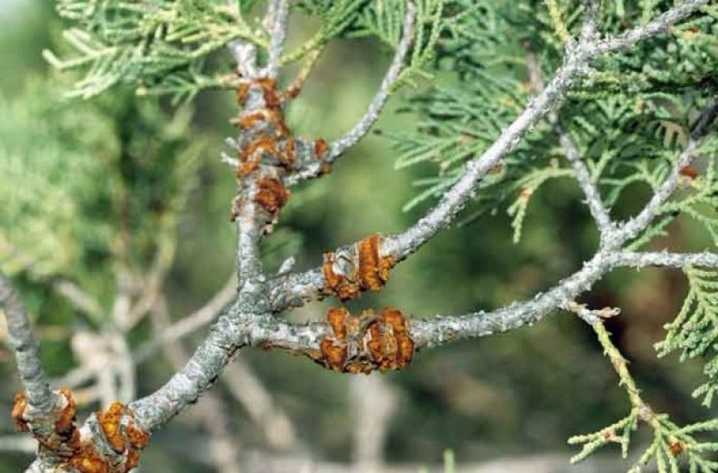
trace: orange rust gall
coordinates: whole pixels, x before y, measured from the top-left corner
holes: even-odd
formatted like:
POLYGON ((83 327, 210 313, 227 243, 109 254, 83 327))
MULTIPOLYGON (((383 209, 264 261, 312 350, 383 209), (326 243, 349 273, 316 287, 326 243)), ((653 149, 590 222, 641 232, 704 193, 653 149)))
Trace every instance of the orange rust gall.
POLYGON ((290 137, 285 141, 283 153, 279 156, 282 163, 286 168, 290 168, 293 164, 295 160, 296 152, 296 147, 295 140, 290 137))
POLYGON ((368 330, 368 339, 367 343, 372 359, 381 371, 401 369, 410 363, 413 357, 414 349, 414 343, 408 333, 408 324, 400 310, 388 308, 383 310, 381 314, 368 330))
POLYGON ((267 110, 267 121, 273 125, 276 130, 276 134, 280 137, 285 137, 289 135, 289 130, 287 126, 284 121, 283 115, 280 108, 276 109, 271 109, 267 110))
POLYGON ((335 337, 342 340, 346 339, 346 335, 347 335, 345 323, 350 316, 348 310, 344 308, 330 308, 327 314, 327 320, 333 332, 335 337))
POLYGON ((351 374, 367 374, 367 375, 371 373, 373 369, 371 365, 365 362, 353 362, 347 364, 344 369, 345 372, 351 374))
POLYGON ((135 468, 139 465, 140 455, 139 451, 132 449, 128 451, 126 463, 126 471, 128 472, 135 468))
POLYGON ((68 463, 71 466, 80 473, 109 473, 111 472, 110 468, 105 459, 101 457, 92 445, 83 445, 78 451, 74 452, 68 463))
POLYGON ((380 257, 379 253, 380 241, 381 237, 377 234, 375 234, 366 239, 361 241, 358 246, 359 271, 359 281, 362 289, 370 289, 374 291, 380 290, 388 280, 390 271, 394 263, 392 257, 380 257))
POLYGON ((347 355, 347 348, 344 344, 338 343, 329 338, 324 338, 320 344, 320 349, 322 356, 322 360, 325 362, 327 367, 336 371, 344 371, 347 355))
POLYGON ((397 309, 391 308, 387 308, 382 311, 382 317, 385 323, 391 326, 395 334, 404 334, 408 332, 407 322, 405 318, 402 313, 397 309))
POLYGON ((273 155, 277 155, 276 142, 272 137, 265 135, 261 135, 254 140, 242 150, 239 157, 240 159, 240 165, 237 170, 237 177, 242 177, 246 176, 258 168, 262 153, 267 153, 273 155))
POLYGON ((275 215, 286 203, 289 197, 289 193, 284 187, 280 180, 274 178, 266 177, 259 180, 257 184, 258 188, 255 197, 255 201, 271 215, 275 215))
POLYGON ((367 374, 376 368, 382 371, 402 369, 412 361, 415 347, 409 333, 407 320, 399 310, 391 308, 384 309, 378 316, 371 311, 367 311, 358 316, 353 316, 343 308, 331 308, 327 314, 327 322, 332 331, 320 342, 321 356, 314 359, 331 370, 353 374, 363 373, 367 374))
POLYGON ((394 260, 391 256, 380 257, 380 250, 381 236, 375 234, 359 242, 356 247, 356 261, 355 268, 351 274, 339 274, 335 272, 334 265, 336 258, 335 253, 325 253, 322 270, 325 282, 324 293, 333 294, 343 300, 347 300, 357 297, 361 291, 371 290, 377 291, 383 288, 390 276, 390 271, 394 264, 394 260))
POLYGON ((257 79, 256 83, 262 88, 264 101, 267 108, 274 109, 279 109, 281 106, 281 98, 277 92, 276 85, 276 80, 267 78, 257 79))
POLYGON ((266 120, 265 114, 263 110, 260 110, 252 112, 243 114, 240 118, 233 122, 235 124, 240 128, 244 130, 251 129, 258 125, 266 120))
POLYGON ((126 433, 127 438, 130 443, 134 449, 144 449, 149 443, 150 439, 150 435, 132 424, 127 426, 126 433))
POLYGON ((256 153, 263 152, 273 154, 277 154, 276 142, 273 138, 267 135, 262 135, 253 140, 242 152, 239 160, 246 161, 253 157, 256 153))
POLYGON ((342 301, 352 299, 358 296, 360 292, 359 285, 348 277, 334 272, 334 267, 335 257, 334 253, 324 253, 324 262, 322 268, 325 283, 324 292, 335 295, 342 301))
POLYGON ((76 402, 70 388, 60 388, 60 393, 66 400, 66 405, 59 414, 58 418, 55 423, 55 431, 60 434, 66 434, 75 429, 74 423, 77 411, 76 402))
MULTIPOLYGON (((97 449, 94 443, 94 437, 83 438, 75 423, 77 407, 72 392, 65 387, 58 392, 66 401, 53 412, 54 426, 53 432, 37 434, 36 438, 44 450, 53 453, 63 461, 59 466, 62 471, 70 469, 79 473, 129 473, 139 462, 139 451, 149 444, 149 434, 140 429, 135 423, 131 413, 124 405, 118 402, 112 403, 107 409, 96 414, 97 422, 106 442, 118 456, 109 458, 105 452, 97 449)), ((13 419, 27 427, 23 414, 27 406, 26 396, 22 393, 17 395, 13 409, 13 419)))
POLYGON ((671 443, 670 448, 671 454, 675 457, 679 456, 680 454, 684 452, 685 448, 684 444, 683 443, 679 441, 674 441, 676 442, 671 443))
POLYGON ((314 141, 314 152, 316 157, 320 159, 321 159, 328 149, 328 145, 325 139, 320 138, 314 141))
POLYGON ((247 99, 250 87, 249 83, 244 82, 238 86, 236 92, 236 96, 238 104, 243 106, 247 99))
POLYGON ((680 168, 679 173, 680 175, 693 179, 697 178, 699 175, 699 173, 697 169, 691 165, 687 165, 680 168))
POLYGON ((124 405, 118 402, 114 402, 104 411, 97 413, 99 424, 109 444, 116 453, 121 453, 125 451, 126 443, 121 428, 121 423, 125 410, 124 405))
POLYGON ((24 413, 26 409, 28 404, 26 394, 19 392, 15 396, 11 414, 14 423, 17 430, 21 432, 29 432, 29 427, 27 423, 24 418, 24 413))
POLYGON ((250 174, 259 167, 259 161, 255 160, 245 162, 241 163, 237 170, 237 177, 241 177, 246 176, 250 174))

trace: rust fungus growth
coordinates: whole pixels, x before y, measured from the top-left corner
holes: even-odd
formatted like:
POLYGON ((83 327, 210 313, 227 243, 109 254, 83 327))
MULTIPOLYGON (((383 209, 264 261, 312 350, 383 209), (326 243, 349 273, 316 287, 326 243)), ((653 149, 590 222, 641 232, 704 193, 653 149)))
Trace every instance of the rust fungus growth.
POLYGON ((383 371, 400 369, 409 364, 413 358, 414 348, 414 343, 409 334, 407 321, 399 309, 387 308, 382 311, 376 322, 371 325, 369 329, 370 338, 367 344, 373 360, 378 364, 379 369, 383 371))
POLYGON ((358 296, 360 292, 359 286, 351 279, 351 275, 347 276, 335 271, 335 267, 338 262, 336 255, 330 252, 324 254, 324 262, 322 267, 325 284, 324 289, 324 293, 336 295, 341 300, 347 300, 352 299, 358 296))
POLYGON ((241 129, 246 130, 251 129, 257 126, 257 125, 266 121, 265 112, 264 110, 258 110, 252 112, 246 113, 237 119, 233 119, 233 123, 241 129))
POLYGON ((272 109, 280 109, 282 101, 277 91, 276 84, 276 80, 267 78, 257 79, 256 83, 261 87, 263 93, 263 97, 267 108, 272 109))
POLYGON ((324 155, 328 150, 328 144, 325 139, 319 138, 314 142, 314 151, 315 155, 318 159, 322 159, 324 155))
POLYGON ((301 86, 294 84, 289 86, 286 90, 286 95, 287 99, 294 99, 300 95, 302 88, 301 86))
POLYGON ((337 339, 325 338, 320 344, 321 358, 328 368, 337 371, 343 371, 346 365, 347 355, 347 347, 345 343, 337 339))
POLYGON ((690 165, 687 165, 680 168, 679 173, 680 175, 688 178, 692 180, 697 178, 699 176, 699 172, 698 171, 694 166, 690 165))
POLYGON ((284 147, 283 151, 279 156, 280 161, 283 166, 287 169, 291 168, 295 162, 296 156, 296 142, 292 137, 288 137, 284 143, 284 147))
POLYGON ((97 413, 97 418, 100 426, 109 444, 116 453, 122 453, 125 449, 125 439, 121 431, 121 423, 125 410, 124 405, 118 402, 114 402, 109 406, 107 410, 103 411, 97 413))
POLYGON ((315 158, 321 161, 321 163, 319 171, 319 175, 324 175, 330 173, 332 168, 330 163, 324 159, 329 149, 327 141, 321 138, 314 141, 314 152, 315 158))
POLYGON ((372 311, 366 311, 358 316, 353 316, 345 309, 332 308, 327 312, 327 322, 332 332, 320 342, 320 354, 316 361, 333 371, 355 374, 363 373, 367 374, 376 369, 381 371, 398 370, 408 365, 412 360, 415 346, 410 336, 407 321, 398 309, 387 308, 377 315, 372 311))
POLYGON ((24 418, 24 414, 28 404, 26 395, 24 393, 18 392, 15 396, 11 414, 14 423, 17 430, 21 432, 29 432, 29 427, 27 422, 24 418))
POLYGON ((66 399, 66 404, 60 412, 56 421, 55 422, 55 430, 58 434, 66 436, 72 434, 75 429, 74 423, 76 419, 77 409, 76 402, 70 388, 62 388, 59 392, 66 399))
POLYGON ((347 319, 351 317, 351 316, 347 309, 343 308, 330 308, 327 314, 327 321, 332 329, 335 337, 344 340, 346 339, 347 332, 345 324, 347 319))
POLYGON ((130 444, 134 449, 139 450, 143 449, 149 444, 150 438, 150 434, 137 427, 134 423, 130 423, 126 429, 126 435, 128 440, 130 444))
POLYGON ((670 444, 670 448, 671 454, 675 457, 679 456, 680 454, 684 452, 685 448, 685 446, 682 442, 678 441, 676 441, 670 444))
MULTIPOLYGON (((136 425, 131 412, 121 402, 114 402, 107 409, 96 414, 98 423, 107 442, 115 453, 123 456, 124 461, 121 469, 111 468, 105 471, 109 473, 127 473, 138 465, 140 456, 140 451, 146 447, 149 443, 150 436, 136 425)), ((92 445, 81 448, 87 455, 89 464, 93 464, 92 445)), ((95 470, 88 470, 87 473, 95 473, 95 470)), ((106 470, 97 470, 97 473, 102 473, 106 470)))
POLYGON ((286 190, 281 181, 275 178, 266 177, 259 180, 257 184, 258 188, 256 193, 255 200, 258 204, 272 216, 276 215, 279 211, 286 203, 289 197, 289 192, 286 190))
POLYGON ((242 82, 236 89, 236 96, 238 104, 242 106, 245 104, 249 94, 250 84, 246 82, 242 82))
POLYGON ((358 243, 358 249, 359 265, 358 269, 360 282, 362 289, 370 289, 374 291, 380 290, 388 280, 390 271, 394 264, 393 257, 380 257, 380 248, 381 238, 377 233, 358 243))
POLYGON ((240 178, 248 175, 258 168, 263 154, 276 155, 277 151, 276 142, 273 138, 267 135, 260 135, 242 149, 239 156, 240 164, 237 170, 237 177, 240 178))
MULTIPOLYGON (((95 417, 101 433, 111 450, 98 449, 95 444, 98 440, 93 433, 81 432, 75 423, 77 410, 76 404, 71 390, 64 388, 56 392, 66 401, 52 414, 53 429, 49 432, 42 430, 33 433, 40 446, 40 450, 60 459, 60 469, 69 468, 80 473, 128 473, 138 465, 141 450, 148 445, 150 436, 137 425, 131 411, 119 402, 112 403, 106 410, 96 413, 95 417)), ((30 428, 24 416, 28 403, 27 398, 22 392, 16 395, 12 413, 13 418, 19 429, 26 431, 30 428)))
POLYGON ((69 465, 80 473, 113 473, 113 472, 107 462, 96 450, 92 445, 85 444, 73 453, 73 455, 68 462, 69 465))
POLYGON ((322 269, 325 281, 324 293, 336 295, 342 300, 348 300, 356 297, 363 291, 369 290, 377 291, 383 288, 389 278, 390 271, 394 264, 394 259, 390 256, 380 256, 381 235, 375 234, 357 243, 354 258, 338 256, 334 253, 325 253, 322 269))

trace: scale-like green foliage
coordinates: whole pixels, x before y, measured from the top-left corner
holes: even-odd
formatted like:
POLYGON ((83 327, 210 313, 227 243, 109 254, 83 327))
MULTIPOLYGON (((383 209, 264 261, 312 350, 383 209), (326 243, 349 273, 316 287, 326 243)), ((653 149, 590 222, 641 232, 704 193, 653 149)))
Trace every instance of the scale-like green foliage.
MULTIPOLYGON (((232 88, 236 83, 228 53, 214 54, 237 40, 253 43, 265 57, 269 44, 270 34, 260 20, 261 8, 255 8, 255 4, 267 2, 212 0, 151 0, 129 1, 85 0, 58 0, 57 11, 70 25, 62 35, 73 51, 62 54, 63 60, 51 51, 45 51, 45 58, 59 70, 79 70, 84 74, 68 95, 86 98, 96 95, 118 84, 128 84, 139 94, 170 95, 176 102, 190 100, 201 90, 209 88, 232 88)), ((280 58, 281 65, 294 62, 321 48, 332 39, 341 36, 359 37, 376 36, 383 42, 393 47, 399 43, 405 10, 405 0, 389 0, 374 2, 363 0, 306 0, 293 3, 292 8, 320 19, 320 26, 314 35, 280 58)), ((408 67, 403 71, 402 80, 408 81, 426 71, 432 64, 442 22, 443 0, 418 0, 414 42, 408 67)))
MULTIPOLYGON (((446 16, 436 51, 438 70, 449 70, 457 76, 457 84, 420 92, 402 109, 418 117, 416 129, 387 134, 399 152, 397 168, 420 164, 435 175, 417 179, 416 184, 421 192, 406 205, 407 209, 438 196, 454 181, 466 161, 480 154, 517 115, 535 90, 529 82, 529 67, 537 67, 547 81, 560 64, 564 46, 557 30, 575 35, 583 11, 581 2, 487 2, 477 6, 474 2, 454 1, 445 4, 446 16)), ((592 71, 571 95, 560 116, 562 125, 571 135, 610 207, 616 205, 624 190, 637 182, 655 187, 661 181, 678 152, 686 143, 697 112, 714 93, 716 87, 710 71, 717 69, 715 32, 718 25, 715 15, 702 15, 700 19, 682 24, 673 35, 648 41, 627 53, 612 55, 595 63, 592 71)), ((557 146, 554 129, 544 123, 531 133, 528 141, 507 157, 499 179, 491 178, 492 187, 484 182, 476 200, 477 213, 506 204, 514 217, 523 217, 525 206, 521 203, 530 191, 513 183, 528 172, 534 175, 552 174, 556 163, 552 159, 564 154, 557 146)), ((630 22, 639 23, 670 6, 668 2, 644 2, 639 5, 633 3, 604 5, 600 22, 603 33, 621 33, 630 22)), ((645 235, 647 239, 660 233, 654 225, 645 235)), ((513 219, 514 228, 520 228, 519 220, 513 219)), ((685 211, 698 219, 697 211, 685 211)), ((677 213, 667 208, 666 215, 677 213)))
MULTIPOLYGON (((205 65, 210 54, 237 39, 242 39, 262 45, 266 45, 267 37, 260 28, 251 26, 239 10, 229 2, 216 0, 148 0, 138 1, 74 0, 59 0, 57 4, 58 13, 73 25, 64 32, 64 37, 76 52, 67 59, 61 60, 47 50, 45 57, 59 69, 81 69, 85 75, 78 81, 70 94, 87 98, 98 94, 119 83, 129 84, 140 93, 170 93, 179 98, 190 97, 203 88, 222 85, 226 77, 206 71, 205 65)), ((229 68, 223 73, 232 72, 229 68)))
POLYGON ((109 192, 109 184, 105 180, 105 159, 119 151, 119 144, 112 134, 113 123, 89 107, 73 107, 71 114, 69 104, 60 105, 44 84, 38 81, 30 81, 26 97, 32 100, 18 100, 2 99, 4 113, 0 123, 0 180, 0 200, 4 203, 0 216, 0 261, 4 270, 14 272, 27 269, 40 276, 66 271, 76 265, 86 249, 109 247, 111 237, 107 222, 95 218, 98 212, 93 212, 85 218, 79 219, 80 215, 95 205, 93 201, 104 201, 109 192), (88 124, 93 124, 87 133, 76 133, 88 124), (85 224, 77 226, 72 224, 79 221, 85 224))
POLYGON ((170 118, 153 99, 138 102, 127 95, 82 104, 59 101, 44 81, 31 80, 25 92, 14 99, 2 99, 10 118, 0 121, 0 198, 4 203, 0 216, 0 264, 3 270, 13 273, 22 271, 36 278, 61 277, 88 282, 92 288, 101 274, 110 277, 118 260, 137 268, 147 267, 165 234, 172 231, 194 181, 200 144, 192 142, 187 134, 191 114, 186 108, 170 118))
POLYGON ((689 290, 682 307, 675 319, 665 326, 667 333, 665 339, 656 346, 660 357, 675 351, 680 352, 682 361, 699 357, 709 359, 703 371, 709 380, 694 392, 695 397, 702 397, 704 405, 709 408, 718 389, 718 274, 714 271, 690 267, 684 269, 689 285, 689 290))
POLYGON ((620 420, 593 433, 578 435, 572 437, 567 440, 570 445, 582 445, 581 451, 570 459, 572 463, 579 462, 587 458, 597 450, 605 446, 612 444, 618 444, 621 448, 622 458, 627 457, 632 432, 636 430, 638 426, 639 416, 638 409, 633 409, 629 415, 620 420))
MULTIPOLYGON (((712 473, 718 471, 718 462, 705 457, 718 450, 718 443, 698 440, 694 435, 698 433, 718 431, 718 420, 710 420, 681 427, 670 420, 668 415, 645 412, 650 418, 648 422, 653 432, 653 438, 636 462, 627 473, 641 473, 646 465, 655 464, 658 473, 680 473, 685 470, 694 473, 712 473)), ((634 408, 628 416, 611 425, 593 433, 571 437, 567 443, 574 445, 582 445, 582 451, 570 459, 573 464, 585 459, 597 450, 607 445, 616 444, 620 446, 623 458, 628 456, 632 433, 637 430, 641 417, 640 408, 634 408)))
MULTIPOLYGON (((412 44, 412 51, 397 86, 403 83, 411 83, 416 85, 416 78, 430 78, 430 69, 434 66, 436 58, 435 52, 441 31, 446 27, 447 21, 443 16, 445 9, 446 0, 417 0, 416 5, 415 29, 412 44)), ((380 0, 369 3, 368 7, 362 10, 350 34, 354 37, 362 37, 373 36, 393 48, 397 46, 402 36, 402 27, 406 13, 406 0, 380 0)))
POLYGON ((550 179, 560 177, 569 177, 573 175, 571 170, 566 168, 557 168, 548 167, 546 168, 539 168, 533 172, 529 172, 516 182, 516 186, 521 189, 517 198, 507 209, 508 213, 512 218, 511 225, 514 231, 513 241, 517 244, 520 240, 527 208, 532 196, 544 183, 550 179))

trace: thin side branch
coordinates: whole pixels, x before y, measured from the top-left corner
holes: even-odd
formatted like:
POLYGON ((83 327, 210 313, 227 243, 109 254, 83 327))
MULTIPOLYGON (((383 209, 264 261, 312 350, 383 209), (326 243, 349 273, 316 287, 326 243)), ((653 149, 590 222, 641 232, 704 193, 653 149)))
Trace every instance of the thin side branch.
MULTIPOLYGON (((215 393, 210 392, 202 400, 195 412, 201 419, 210 435, 210 450, 218 471, 230 473, 237 473, 241 471, 234 440, 228 427, 227 419, 225 415, 226 407, 220 396, 215 393), (223 445, 224 449, 216 448, 223 445)), ((162 345, 163 354, 177 370, 181 369, 188 359, 188 354, 181 341, 165 341, 162 345)), ((160 295, 151 313, 151 318, 155 331, 159 333, 168 328, 170 320, 165 297, 160 295)))
MULTIPOLYGON (((613 231, 613 226, 609 213, 604 205, 596 184, 591 177, 587 167, 581 158, 578 148, 567 131, 562 128, 555 113, 550 113, 549 119, 558 133, 560 142, 566 157, 573 169, 576 179, 586 198, 586 202, 593 218, 597 225, 602 239, 613 231)), ((530 81, 534 89, 539 92, 544 89, 544 84, 541 71, 534 55, 530 52, 527 56, 527 63, 530 81)), ((584 31, 583 38, 590 38, 590 27, 588 31, 584 31)), ((585 21, 590 25, 592 21, 585 21)))
POLYGON ((703 110, 699 119, 691 134, 688 144, 676 161, 669 176, 656 191, 649 202, 639 214, 622 225, 612 237, 618 240, 626 241, 635 237, 652 222, 662 206, 674 192, 680 181, 680 174, 681 170, 692 163, 697 149, 701 145, 701 140, 709 130, 718 113, 718 99, 703 110))
POLYGON ((271 40, 269 48, 269 56, 267 64, 263 71, 262 75, 269 78, 276 78, 279 68, 280 59, 286 39, 288 26, 289 0, 272 0, 269 5, 266 18, 270 32, 271 40))
POLYGON ((595 46, 595 54, 601 54, 616 50, 629 48, 638 42, 658 35, 669 31, 669 28, 676 23, 688 17, 702 7, 708 4, 710 0, 686 0, 677 6, 663 13, 645 25, 631 29, 618 36, 605 38, 597 42, 595 46))
POLYGON ((37 441, 29 435, 19 435, 14 435, 0 436, 0 452, 18 452, 30 454, 35 453, 37 449, 37 441))
POLYGON ((32 414, 42 417, 49 417, 57 404, 56 396, 51 390, 48 380, 41 363, 39 347, 32 333, 31 325, 26 311, 19 299, 9 280, 4 274, 0 273, 0 305, 5 315, 7 323, 9 343, 14 351, 19 374, 26 393, 28 405, 32 414))
POLYGON ((394 85, 399 78, 413 40, 416 17, 416 8, 413 2, 408 2, 403 27, 403 32, 391 64, 382 81, 378 91, 369 105, 367 111, 351 130, 334 142, 330 144, 328 153, 320 162, 312 163, 298 173, 288 177, 287 184, 293 185, 304 180, 319 176, 323 166, 332 164, 351 147, 361 140, 369 131, 378 119, 388 99, 394 85))
POLYGON ((576 179, 586 198, 586 202, 592 216, 595 221, 602 239, 605 239, 604 235, 610 235, 614 228, 608 212, 604 205, 597 187, 588 170, 585 163, 581 158, 578 148, 568 133, 557 123, 556 128, 559 134, 559 140, 562 147, 568 160, 572 166, 576 179))
POLYGON ((661 267, 684 268, 689 266, 711 268, 718 268, 718 254, 710 252, 688 253, 674 253, 665 251, 661 252, 635 252, 623 251, 612 256, 613 261, 616 266, 632 267, 638 269, 648 267, 661 267))
POLYGON ((53 288, 70 302, 78 309, 95 318, 101 317, 103 313, 103 309, 97 300, 73 282, 68 280, 59 280, 53 283, 53 288))
POLYGON ((215 294, 206 304, 196 311, 189 315, 179 320, 165 329, 153 339, 140 346, 135 352, 133 359, 136 364, 142 363, 148 359, 158 351, 164 343, 176 341, 185 337, 208 325, 217 318, 219 313, 237 298, 237 287, 236 278, 233 274, 227 281, 220 291, 215 294))

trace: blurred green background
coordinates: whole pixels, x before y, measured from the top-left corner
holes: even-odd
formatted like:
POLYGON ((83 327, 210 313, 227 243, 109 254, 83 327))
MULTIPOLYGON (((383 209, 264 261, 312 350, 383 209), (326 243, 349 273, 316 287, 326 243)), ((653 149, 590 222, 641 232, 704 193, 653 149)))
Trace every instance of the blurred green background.
MULTIPOLYGON (((438 465, 446 448, 454 451, 459 466, 534 455, 557 457, 562 466, 574 452, 564 441, 573 434, 595 430, 623 416, 629 407, 609 363, 604 359, 589 327, 573 316, 559 312, 538 325, 499 336, 462 343, 419 354, 409 370, 381 375, 382 385, 395 395, 393 414, 386 420, 388 431, 381 450, 387 464, 438 465)), ((530 205, 521 244, 513 245, 509 218, 504 210, 444 233, 395 270, 384 292, 364 295, 352 308, 395 306, 417 316, 462 313, 480 308, 489 309, 531 296, 576 269, 596 248, 596 235, 576 187, 570 180, 555 180, 544 187, 530 205)), ((296 190, 267 246, 267 264, 275 269, 286 256, 296 255, 299 270, 318 265, 323 252, 372 233, 398 231, 415 221, 425 207, 402 213, 401 208, 414 194, 413 179, 430 173, 429 165, 395 172, 391 146, 380 134, 372 134, 344 158, 327 177, 296 190)), ((224 138, 236 132, 227 122, 235 111, 231 94, 210 92, 197 97, 193 119, 181 138, 200 147, 195 185, 179 224, 177 256, 167 280, 171 317, 190 313, 220 289, 233 269, 234 230, 227 217, 235 185, 231 172, 218 161, 224 138)), ((226 415, 241 460, 260 453, 273 458, 296 458, 350 465, 356 455, 357 402, 351 377, 325 371, 303 358, 245 349, 241 355, 294 424, 298 442, 285 451, 269 447, 245 411, 219 384, 214 390, 226 401, 226 415)), ((657 360, 652 345, 662 337, 662 325, 678 311, 686 287, 681 273, 667 270, 619 271, 602 281, 585 301, 594 307, 621 306, 623 314, 608 324, 649 400, 658 412, 669 410, 678 423, 712 416, 689 396, 701 378, 699 362, 678 365, 675 358, 657 360)), ((297 135, 333 139, 349 128, 363 112, 380 81, 390 58, 375 43, 362 41, 340 41, 330 45, 299 98, 288 110, 288 124, 297 135)), ((35 140, 34 129, 48 126, 40 116, 16 117, 43 93, 50 99, 63 92, 63 79, 50 71, 41 56, 41 49, 56 45, 60 26, 46 2, 0 1, 0 90, 3 131, 22 122, 24 139, 35 140)), ((61 376, 75 365, 69 343, 72 332, 88 323, 50 292, 47 280, 19 270, 15 277, 39 327, 45 363, 52 376, 61 376)), ((202 452, 203 427, 187 412, 157 435, 144 458, 143 471, 203 472, 215 469, 202 452)), ((109 110, 108 120, 133 121, 141 108, 127 92, 113 90, 106 97, 62 107, 63 133, 101 153, 109 144, 97 130, 98 123, 82 118, 109 110)), ((13 393, 19 389, 11 353, 3 342, 0 351, 0 437, 13 432, 9 414, 13 393)), ((138 367, 139 395, 147 394, 166 380, 173 370, 160 355, 138 367)), ((699 246, 702 241, 690 225, 680 220, 672 226, 672 240, 656 243, 676 248, 699 246)), ((395 112, 400 100, 396 95, 376 128, 389 131, 412 125, 412 117, 395 112)), ((0 450, 0 472, 17 472, 32 456, 0 450)), ((134 132, 145 133, 142 153, 174 153, 151 129, 134 132)), ((604 459, 593 460, 593 471, 626 471, 617 448, 604 459)), ((290 315, 298 320, 321 318, 328 304, 314 303, 290 315)), ((109 288, 112 280, 87 268, 96 295, 109 288)), ((130 344, 135 347, 149 336, 150 328, 143 325, 131 333, 130 344)), ((301 21, 291 34, 300 38, 313 24, 301 21)), ((164 119, 169 122, 176 109, 160 103, 164 119)), ((291 471, 314 471, 299 460, 291 471)), ((645 198, 644 189, 635 189, 630 201, 645 198)), ((71 234, 53 252, 73 244, 71 234)), ((190 339, 192 347, 201 339, 202 331, 190 339)), ((530 471, 508 466, 500 471, 530 471)), ((553 466, 541 471, 563 471, 563 467, 553 466)), ((8 212, 6 203, 0 202, 0 212, 8 212)))

